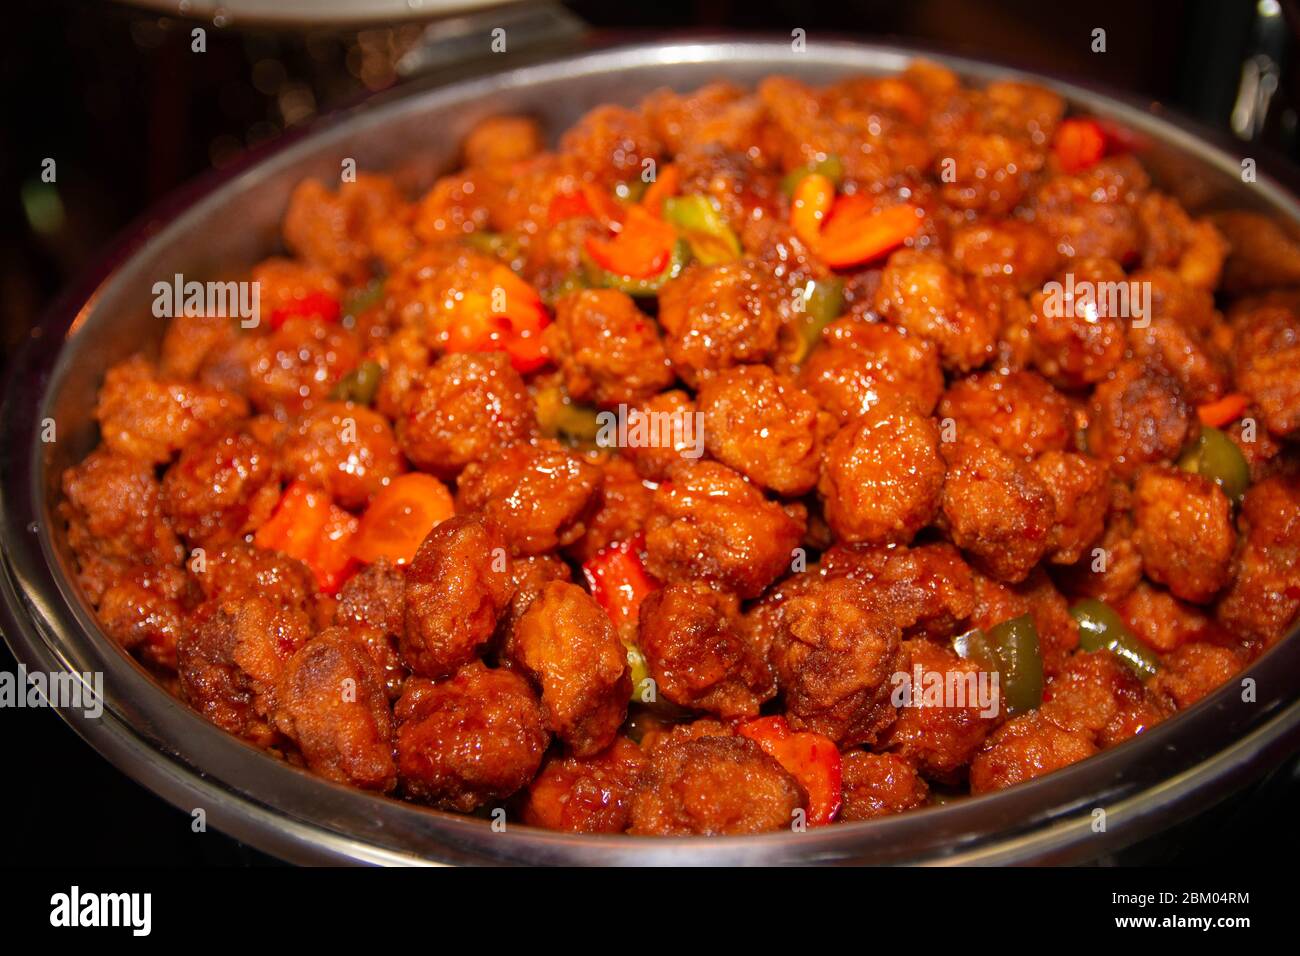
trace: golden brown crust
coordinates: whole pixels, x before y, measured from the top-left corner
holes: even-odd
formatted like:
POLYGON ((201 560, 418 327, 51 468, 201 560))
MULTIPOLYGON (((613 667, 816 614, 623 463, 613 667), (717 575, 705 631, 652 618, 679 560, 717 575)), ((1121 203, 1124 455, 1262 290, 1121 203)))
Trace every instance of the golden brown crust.
POLYGON ((438 525, 425 540, 405 574, 405 626, 398 640, 402 658, 413 673, 426 677, 444 677, 473 660, 477 650, 491 638, 513 592, 504 540, 476 516, 457 516, 438 525))
POLYGON ((395 707, 397 768, 404 792, 410 798, 444 808, 466 812, 517 792, 532 780, 540 766, 549 738, 541 706, 524 677, 507 670, 487 668, 476 660, 445 681, 435 682, 422 677, 410 680, 395 707))
POLYGON ((607 614, 582 588, 564 581, 552 581, 544 585, 514 627, 504 650, 511 660, 540 687, 542 707, 548 729, 578 757, 590 757, 611 745, 625 718, 632 687, 624 649, 607 614))
POLYGON ((807 800, 801 785, 755 743, 742 737, 704 736, 693 739, 668 742, 652 751, 642 786, 632 801, 631 833, 647 835, 715 835, 763 832, 791 827, 795 813, 807 800))

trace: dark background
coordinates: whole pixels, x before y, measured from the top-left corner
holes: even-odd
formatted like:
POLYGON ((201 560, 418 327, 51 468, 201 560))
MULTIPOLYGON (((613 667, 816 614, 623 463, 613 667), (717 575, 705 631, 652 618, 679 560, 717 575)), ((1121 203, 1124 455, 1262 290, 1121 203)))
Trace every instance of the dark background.
MULTIPOLYGON (((115 3, 59 0, 9 0, 0 39, 0 77, 7 95, 0 162, 0 341, 8 356, 50 300, 122 228, 162 195, 206 170, 230 163, 244 150, 398 82, 395 62, 422 36, 423 23, 345 28, 268 27, 189 21, 115 3), (49 156, 58 163, 58 185, 40 183, 41 162, 49 156), (190 52, 193 26, 206 27, 207 52, 190 52)), ((672 30, 738 30, 782 34, 802 26, 814 43, 819 33, 890 37, 1070 76, 1167 105, 1231 135, 1231 117, 1247 60, 1265 54, 1279 84, 1256 135, 1282 154, 1296 157, 1295 3, 1195 0, 1144 3, 1131 0, 1095 0, 1068 6, 1037 0, 839 0, 829 3, 705 0, 635 4, 595 0, 566 6, 598 30, 654 38, 672 30), (1107 53, 1091 53, 1091 30, 1107 30, 1107 53)), ((0 731, 6 744, 8 828, 0 858, 27 864, 259 864, 275 862, 216 833, 192 834, 188 818, 120 775, 48 711, 0 710, 0 731)), ((1300 848, 1292 813, 1300 792, 1300 762, 1293 760, 1236 799, 1177 830, 1103 862, 1242 863, 1260 856, 1286 860, 1300 848)), ((0 669, 13 671, 14 659, 0 646, 0 669)))

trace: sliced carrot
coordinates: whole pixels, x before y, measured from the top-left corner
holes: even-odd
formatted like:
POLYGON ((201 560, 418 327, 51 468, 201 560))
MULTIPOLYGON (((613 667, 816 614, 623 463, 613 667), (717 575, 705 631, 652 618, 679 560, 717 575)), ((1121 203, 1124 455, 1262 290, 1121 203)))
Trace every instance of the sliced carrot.
POLYGON ((336 594, 343 584, 356 570, 357 564, 352 554, 351 543, 357 531, 359 521, 354 515, 339 507, 331 505, 320 537, 308 562, 316 577, 319 586, 325 594, 336 594))
POLYGON ((1198 417, 1203 425, 1218 428, 1236 421, 1246 409, 1249 401, 1248 396, 1240 393, 1231 393, 1221 398, 1198 406, 1197 411, 1198 417))
POLYGON ((673 164, 667 164, 660 168, 654 181, 649 184, 642 197, 640 205, 655 218, 662 218, 664 201, 677 194, 680 182, 680 173, 678 167, 673 164))
POLYGON ((357 534, 352 543, 352 555, 367 564, 385 558, 397 565, 407 564, 413 559, 424 539, 437 524, 453 516, 454 508, 452 496, 444 484, 430 475, 412 472, 395 478, 374 497, 361 518, 357 534))
POLYGON ((334 594, 350 574, 354 564, 351 552, 351 541, 357 530, 357 518, 335 505, 327 493, 305 482, 296 481, 286 490, 271 517, 254 534, 254 543, 260 548, 279 551, 304 562, 311 569, 321 591, 334 594))
POLYGON ((831 268, 846 268, 866 263, 901 245, 920 231, 921 221, 918 209, 909 203, 878 210, 872 200, 860 194, 838 197, 827 218, 813 248, 831 268))
POLYGON ((1101 126, 1094 120, 1081 118, 1065 119, 1058 127, 1052 148, 1062 170, 1068 173, 1074 173, 1087 169, 1101 160, 1106 151, 1106 136, 1101 126))
POLYGON ((601 268, 615 275, 633 278, 649 278, 661 274, 668 265, 677 241, 677 233, 673 226, 652 215, 639 205, 629 208, 621 233, 612 238, 589 237, 584 245, 588 254, 601 268))
POLYGON ((816 246, 819 240, 823 222, 831 209, 835 198, 835 187, 830 178, 820 173, 810 173, 801 179, 795 189, 791 210, 791 225, 798 237, 811 246, 816 246))

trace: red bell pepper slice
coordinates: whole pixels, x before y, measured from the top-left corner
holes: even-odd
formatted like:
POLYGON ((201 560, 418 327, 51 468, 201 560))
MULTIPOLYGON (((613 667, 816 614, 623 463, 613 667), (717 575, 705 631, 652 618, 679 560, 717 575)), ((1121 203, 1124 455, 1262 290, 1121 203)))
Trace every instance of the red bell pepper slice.
POLYGON ((652 278, 663 273, 671 258, 678 239, 676 229, 639 205, 629 208, 621 232, 612 238, 589 237, 584 245, 588 254, 601 268, 614 275, 638 279, 652 278))
POLYGON ((872 200, 860 193, 838 197, 825 219, 814 249, 827 265, 837 269, 857 266, 877 258, 901 245, 921 229, 921 220, 917 208, 907 203, 878 210, 872 200))
POLYGON ((740 734, 756 742, 803 786, 808 795, 808 826, 820 826, 832 823, 842 806, 842 778, 841 757, 834 742, 820 733, 792 731, 784 717, 775 716, 751 719, 737 727, 740 734))
POLYGON ((823 222, 835 199, 835 186, 828 176, 813 172, 799 180, 792 199, 791 214, 791 225, 796 235, 810 246, 815 247, 819 241, 823 222))
POLYGON ((487 277, 493 290, 475 289, 464 292, 446 323, 445 350, 450 352, 506 351, 516 371, 527 374, 546 364, 546 355, 541 344, 541 333, 550 320, 544 304, 534 288, 503 265, 495 265, 487 277), (501 308, 497 308, 499 288, 501 308))
POLYGON ((794 190, 789 221, 797 236, 809 245, 826 264, 836 269, 856 267, 877 258, 901 245, 920 230, 921 218, 917 207, 907 203, 878 210, 873 199, 862 194, 836 195, 833 180, 821 173, 813 172, 801 178, 794 190))
POLYGON ((680 169, 674 164, 666 164, 659 171, 655 180, 648 185, 641 199, 640 206, 653 217, 658 218, 663 218, 663 204, 669 198, 677 194, 680 184, 680 169))
POLYGON ((312 290, 286 304, 273 309, 270 316, 271 329, 278 329, 291 318, 304 317, 314 317, 326 322, 337 322, 341 314, 341 304, 339 299, 329 293, 319 290, 312 290))
POLYGON ((584 183, 571 190, 556 193, 548 203, 547 219, 551 227, 565 220, 587 217, 594 218, 611 231, 618 232, 624 217, 624 209, 617 201, 599 188, 589 183, 584 183))
POLYGON ((576 192, 558 193, 553 196, 548 206, 547 220, 549 224, 553 226, 563 221, 590 216, 594 218, 594 214, 582 191, 576 192))
POLYGON ((602 548, 581 567, 593 597, 609 615, 620 635, 635 634, 641 602, 661 586, 649 575, 644 566, 642 555, 645 546, 644 535, 634 537, 602 548))

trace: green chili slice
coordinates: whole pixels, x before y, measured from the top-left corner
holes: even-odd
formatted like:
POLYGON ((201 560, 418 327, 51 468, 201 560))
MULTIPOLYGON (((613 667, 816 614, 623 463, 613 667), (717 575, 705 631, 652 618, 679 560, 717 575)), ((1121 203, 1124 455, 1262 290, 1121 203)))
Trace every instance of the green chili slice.
POLYGON ((1039 636, 1032 616, 1027 614, 998 624, 989 630, 987 636, 1001 664, 1002 694, 1009 714, 1014 715, 1039 707, 1042 702, 1044 681, 1039 636))
POLYGON ((1250 473, 1248 465, 1240 450, 1228 435, 1219 429, 1202 425, 1198 437, 1184 452, 1178 461, 1179 468, 1209 478, 1218 484, 1231 501, 1239 503, 1250 484, 1250 473))
POLYGON ((970 660, 980 664, 995 667, 999 663, 987 638, 983 631, 979 629, 974 629, 955 636, 952 640, 952 646, 955 653, 964 660, 970 660))
POLYGON ((1126 664, 1142 679, 1147 679, 1155 675, 1160 665, 1157 657, 1143 642, 1130 631, 1116 611, 1104 602, 1090 598, 1079 601, 1069 611, 1079 626, 1079 646, 1086 651, 1108 650, 1126 664))

